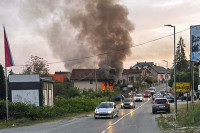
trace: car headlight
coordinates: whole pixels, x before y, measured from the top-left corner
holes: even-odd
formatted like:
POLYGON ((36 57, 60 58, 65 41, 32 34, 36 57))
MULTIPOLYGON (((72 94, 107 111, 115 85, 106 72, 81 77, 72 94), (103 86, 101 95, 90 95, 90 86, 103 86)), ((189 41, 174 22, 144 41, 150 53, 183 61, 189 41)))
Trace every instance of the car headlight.
POLYGON ((130 103, 131 106, 133 106, 133 103, 130 103))
POLYGON ((113 111, 108 111, 109 114, 113 113, 111 112, 113 111))
POLYGON ((124 103, 121 103, 121 106, 124 106, 124 103))
POLYGON ((99 113, 96 109, 95 112, 96 114, 100 114, 99 113))

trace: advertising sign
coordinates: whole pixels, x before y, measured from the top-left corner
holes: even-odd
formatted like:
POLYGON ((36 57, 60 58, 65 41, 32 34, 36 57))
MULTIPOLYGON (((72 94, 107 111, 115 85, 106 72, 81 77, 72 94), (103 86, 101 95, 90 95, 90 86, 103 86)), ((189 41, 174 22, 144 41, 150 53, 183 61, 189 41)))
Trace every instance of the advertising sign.
MULTIPOLYGON (((190 91, 190 82, 176 82, 176 92, 178 92, 189 93, 190 91)), ((173 84, 173 91, 174 89, 174 82, 173 84)))
POLYGON ((195 25, 197 26, 191 26, 190 29, 190 33, 191 47, 191 56, 192 54, 191 59, 193 61, 200 61, 200 25, 195 25))
POLYGON ((12 90, 12 102, 21 102, 27 104, 36 104, 34 105, 39 106, 39 91, 37 90, 12 90))

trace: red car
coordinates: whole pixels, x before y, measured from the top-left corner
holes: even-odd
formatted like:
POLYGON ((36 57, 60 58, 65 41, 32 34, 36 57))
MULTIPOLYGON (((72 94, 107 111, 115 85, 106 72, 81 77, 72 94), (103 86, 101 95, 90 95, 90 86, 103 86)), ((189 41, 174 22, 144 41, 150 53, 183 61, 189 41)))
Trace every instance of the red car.
POLYGON ((151 92, 145 91, 143 95, 145 97, 149 97, 147 98, 151 97, 151 92))

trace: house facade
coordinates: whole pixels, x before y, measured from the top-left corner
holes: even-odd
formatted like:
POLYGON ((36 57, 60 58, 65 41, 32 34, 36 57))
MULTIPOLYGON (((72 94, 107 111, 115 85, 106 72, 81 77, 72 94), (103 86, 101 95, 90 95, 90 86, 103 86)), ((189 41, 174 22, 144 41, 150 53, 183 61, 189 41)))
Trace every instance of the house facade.
POLYGON ((47 76, 54 78, 52 79, 56 82, 64 82, 65 78, 66 78, 70 79, 71 73, 69 72, 58 71, 60 72, 55 72, 55 74, 50 74, 47 76))
POLYGON ((121 80, 120 78, 122 84, 127 84, 135 82, 142 82, 145 77, 149 75, 148 71, 146 70, 148 69, 124 69, 122 73, 122 75, 121 80))
POLYGON ((93 90, 99 89, 97 90, 108 88, 111 90, 114 89, 111 87, 111 83, 115 82, 114 81, 115 72, 111 70, 99 69, 73 69, 72 72, 71 77, 71 81, 73 81, 74 85, 74 87, 76 87, 80 89, 95 89, 93 90))
POLYGON ((166 81, 171 79, 169 71, 163 67, 159 66, 150 66, 149 68, 148 66, 148 69, 150 72, 149 76, 155 77, 153 78, 159 82, 166 81))

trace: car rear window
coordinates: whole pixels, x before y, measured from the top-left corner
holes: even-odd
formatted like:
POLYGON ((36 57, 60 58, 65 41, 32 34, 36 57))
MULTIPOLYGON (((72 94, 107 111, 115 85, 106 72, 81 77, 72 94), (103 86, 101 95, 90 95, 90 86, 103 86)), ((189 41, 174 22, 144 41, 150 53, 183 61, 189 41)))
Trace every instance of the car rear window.
POLYGON ((164 104, 168 101, 165 99, 156 99, 156 103, 159 104, 164 104))

